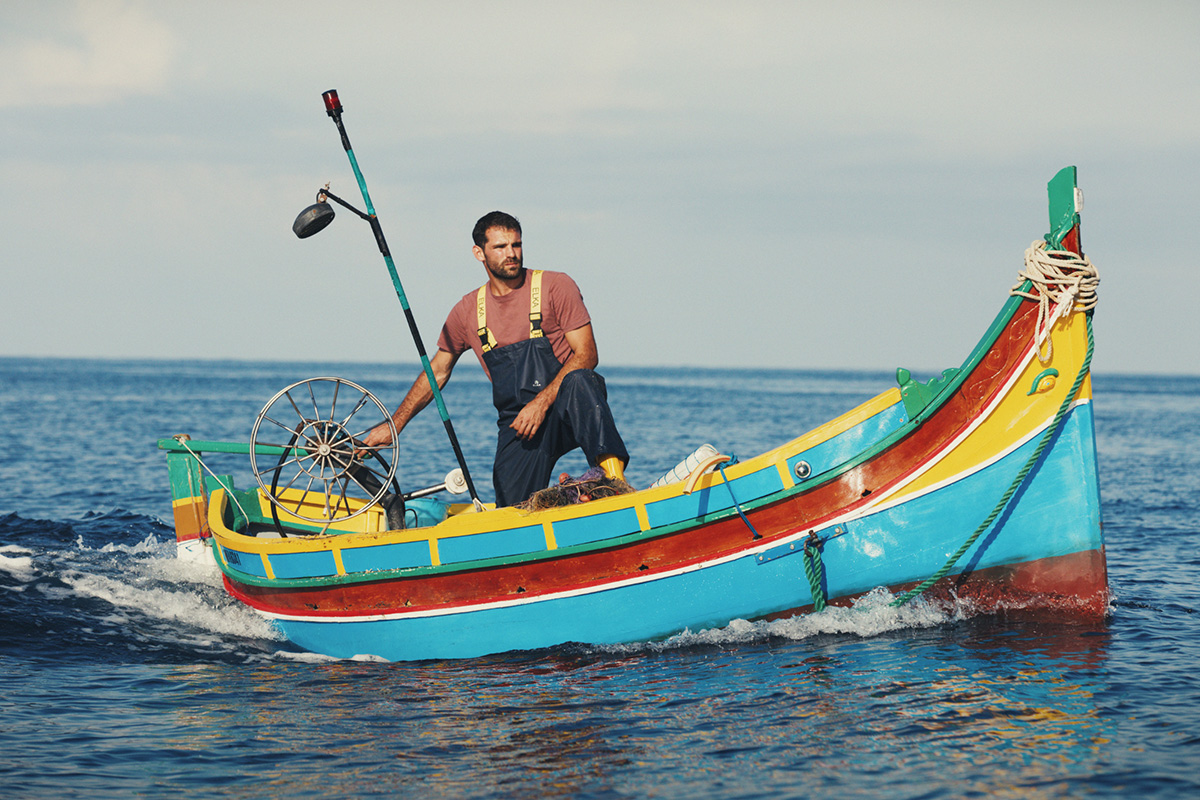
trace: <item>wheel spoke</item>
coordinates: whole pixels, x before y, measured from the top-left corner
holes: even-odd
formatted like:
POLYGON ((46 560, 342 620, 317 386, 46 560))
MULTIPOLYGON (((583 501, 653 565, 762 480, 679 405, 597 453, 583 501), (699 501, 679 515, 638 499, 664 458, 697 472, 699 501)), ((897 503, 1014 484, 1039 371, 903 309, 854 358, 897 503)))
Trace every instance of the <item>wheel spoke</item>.
POLYGON ((348 479, 343 478, 342 483, 342 487, 339 501, 334 510, 344 505, 346 512, 349 513, 350 509, 349 501, 347 496, 348 486, 348 479))
POLYGON ((330 424, 335 433, 327 437, 326 442, 333 452, 353 453, 355 446, 353 439, 342 426, 336 424, 331 422, 330 424))
POLYGON ((318 420, 322 419, 315 396, 313 389, 313 385, 314 381, 309 381, 305 384, 310 396, 314 412, 314 419, 318 420))
POLYGON ((333 420, 336 419, 336 406, 338 399, 338 397, 342 383, 340 379, 335 381, 329 416, 329 420, 333 420))
POLYGON ((298 502, 298 509, 302 507, 308 496, 311 492, 315 477, 310 474, 308 483, 298 502))
MULTIPOLYGON (((295 501, 295 510, 293 511, 285 505, 282 497, 287 491, 291 490, 296 481, 305 473, 301 472, 297 472, 284 488, 279 489, 278 495, 280 504, 284 509, 295 516, 302 518, 300 513, 303 507, 305 499, 307 495, 307 491, 299 498, 295 501)), ((311 485, 311 477, 308 485, 311 485)))
POLYGON ((388 480, 386 472, 380 472, 370 466, 364 461, 359 469, 367 472, 382 483, 386 484, 388 480))
POLYGON ((349 441, 353 445, 352 437, 344 427, 337 423, 331 421, 330 424, 335 433, 328 438, 327 443, 333 446, 340 446, 349 441))
POLYGON ((344 427, 348 424, 349 420, 363 408, 367 403, 370 397, 368 394, 364 394, 348 415, 341 421, 341 425, 344 427))
POLYGON ((296 473, 286 485, 279 490, 281 494, 291 489, 296 482, 303 475, 308 474, 302 470, 298 470, 296 473))
POLYGON ((258 470, 254 473, 256 477, 260 477, 268 473, 281 469, 286 466, 296 464, 298 463, 299 459, 294 459, 258 470))
MULTIPOLYGON (((372 425, 357 432, 351 436, 352 439, 359 440, 372 430, 376 426, 372 425)), ((370 449, 377 450, 385 448, 391 448, 391 443, 386 445, 372 446, 368 447, 364 445, 360 446, 359 449, 370 449)))
POLYGON ((344 492, 350 481, 352 482, 369 497, 372 497, 374 493, 359 481, 356 473, 345 472, 343 475, 342 479, 344 483, 344 492))
POLYGON ((304 452, 303 455, 297 455, 293 458, 262 470, 255 472, 256 478, 265 474, 289 465, 297 465, 303 474, 309 472, 302 462, 305 460, 314 460, 316 456, 309 452, 304 452))
POLYGON ((317 428, 321 421, 317 420, 305 426, 306 427, 301 431, 297 433, 302 441, 297 443, 295 446, 309 450, 319 447, 321 440, 321 435, 317 428))
MULTIPOLYGON (((263 419, 272 423, 278 426, 289 433, 294 435, 298 433, 297 428, 302 428, 302 425, 288 426, 267 415, 263 415, 263 419)), ((306 423, 308 421, 302 419, 302 423, 306 423)), ((278 445, 282 447, 286 445, 278 445)))
POLYGON ((353 458, 356 448, 354 441, 349 436, 344 436, 328 443, 330 455, 341 456, 347 456, 353 458))
POLYGON ((334 468, 331 464, 331 470, 335 479, 343 476, 350 472, 354 466, 352 461, 348 462, 335 458, 338 467, 334 468))
POLYGON ((285 395, 300 420, 307 423, 307 419, 301 411, 288 390, 285 395))

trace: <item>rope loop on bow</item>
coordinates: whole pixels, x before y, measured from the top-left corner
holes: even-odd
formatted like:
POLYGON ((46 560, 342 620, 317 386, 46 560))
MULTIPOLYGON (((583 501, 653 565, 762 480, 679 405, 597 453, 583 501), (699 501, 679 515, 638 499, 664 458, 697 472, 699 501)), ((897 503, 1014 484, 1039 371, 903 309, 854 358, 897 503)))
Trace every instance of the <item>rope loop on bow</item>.
POLYGON ((1054 352, 1049 334, 1054 322, 1061 316, 1072 311, 1090 312, 1097 304, 1097 288, 1100 280, 1096 269, 1085 256, 1064 250, 1048 250, 1045 240, 1035 240, 1025 252, 1024 267, 1019 274, 1020 279, 1009 294, 1037 302, 1039 306, 1037 329, 1038 357, 1042 364, 1048 363, 1054 352), (1026 282, 1032 285, 1029 289, 1025 288, 1026 282))

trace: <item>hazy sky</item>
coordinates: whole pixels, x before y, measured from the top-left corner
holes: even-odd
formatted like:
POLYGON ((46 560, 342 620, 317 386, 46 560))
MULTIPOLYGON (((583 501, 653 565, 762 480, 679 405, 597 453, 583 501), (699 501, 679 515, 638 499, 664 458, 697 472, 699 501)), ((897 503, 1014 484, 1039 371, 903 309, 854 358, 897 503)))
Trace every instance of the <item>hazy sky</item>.
POLYGON ((361 206, 354 178, 319 95, 338 88, 350 136, 428 348, 452 302, 484 281, 470 250, 469 229, 480 214, 499 207, 522 218, 527 266, 569 271, 580 285, 593 316, 603 364, 941 369, 961 363, 1004 301, 1029 243, 1047 231, 1045 184, 1061 166, 1076 164, 1085 196, 1083 244, 1101 274, 1095 369, 1101 372, 1200 372, 1197 172, 1200 159, 1200 3, 535 2, 0 2, 0 170, 5 198, 0 220, 0 355, 416 361, 397 300, 367 225, 346 212, 318 238, 297 241, 289 225, 322 184, 361 206))

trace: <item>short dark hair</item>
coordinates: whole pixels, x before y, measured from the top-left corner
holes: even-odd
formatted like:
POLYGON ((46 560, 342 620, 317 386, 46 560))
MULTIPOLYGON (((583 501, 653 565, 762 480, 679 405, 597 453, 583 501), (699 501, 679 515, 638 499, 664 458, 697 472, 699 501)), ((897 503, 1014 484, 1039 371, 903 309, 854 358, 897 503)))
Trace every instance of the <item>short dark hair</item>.
POLYGON ((496 227, 521 233, 521 226, 519 221, 512 215, 497 210, 490 212, 479 219, 472 230, 472 238, 476 246, 483 247, 486 242, 486 233, 488 229, 496 227))

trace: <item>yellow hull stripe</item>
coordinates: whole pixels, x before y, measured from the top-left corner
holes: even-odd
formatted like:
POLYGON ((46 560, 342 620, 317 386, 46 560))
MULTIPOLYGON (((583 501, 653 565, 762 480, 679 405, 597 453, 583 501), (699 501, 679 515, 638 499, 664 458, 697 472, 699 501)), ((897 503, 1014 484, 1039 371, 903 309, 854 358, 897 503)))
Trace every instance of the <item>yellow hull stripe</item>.
MULTIPOLYGON (((1085 316, 1077 313, 1057 322, 1052 332, 1053 350, 1051 362, 1043 364, 1038 359, 1031 339, 1024 366, 1009 382, 1002 397, 966 435, 947 445, 945 455, 939 458, 921 475, 897 491, 877 500, 890 506, 977 470, 981 464, 990 463, 1029 439, 1053 418, 1074 381, 1086 355, 1087 339, 1085 316), (1049 369, 1055 369, 1060 374, 1055 378, 1042 378, 1031 396, 1029 391, 1035 380, 1049 369)), ((1076 400, 1091 399, 1090 377, 1083 384, 1076 400)))

